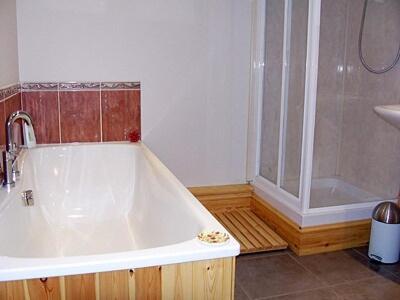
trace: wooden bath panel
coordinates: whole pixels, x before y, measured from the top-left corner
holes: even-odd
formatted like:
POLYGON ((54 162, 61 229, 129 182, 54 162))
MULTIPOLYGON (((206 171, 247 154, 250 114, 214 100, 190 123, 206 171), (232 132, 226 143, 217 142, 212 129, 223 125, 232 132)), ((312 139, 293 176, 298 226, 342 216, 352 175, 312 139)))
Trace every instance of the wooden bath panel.
POLYGON ((158 267, 140 268, 133 270, 127 270, 78 275, 14 281, 0 282, 0 299, 14 300, 36 300, 49 299, 72 300, 127 299, 132 300, 183 299, 201 299, 230 300, 234 299, 235 257, 225 258, 159 266, 158 267))

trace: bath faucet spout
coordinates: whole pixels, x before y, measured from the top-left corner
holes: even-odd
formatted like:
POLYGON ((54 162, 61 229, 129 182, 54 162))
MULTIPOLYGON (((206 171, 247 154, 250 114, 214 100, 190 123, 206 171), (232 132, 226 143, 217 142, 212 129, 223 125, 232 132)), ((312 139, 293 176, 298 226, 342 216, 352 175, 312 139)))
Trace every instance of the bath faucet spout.
MULTIPOLYGON (((19 119, 23 120, 33 132, 33 125, 32 118, 27 112, 23 111, 16 111, 8 116, 5 126, 6 136, 6 150, 2 153, 4 174, 3 182, 3 186, 9 187, 14 186, 16 177, 18 175, 19 171, 18 171, 16 159, 18 155, 18 150, 14 142, 13 124, 19 119)), ((24 140, 26 145, 28 141, 24 140)), ((25 137, 27 136, 25 133, 25 137)))

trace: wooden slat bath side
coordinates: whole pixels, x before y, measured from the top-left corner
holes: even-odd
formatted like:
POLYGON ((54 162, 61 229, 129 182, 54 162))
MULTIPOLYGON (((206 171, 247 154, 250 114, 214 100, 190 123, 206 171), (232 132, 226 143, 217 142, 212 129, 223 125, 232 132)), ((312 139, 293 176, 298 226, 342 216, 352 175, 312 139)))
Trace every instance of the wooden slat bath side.
POLYGON ((233 300, 235 265, 235 257, 224 258, 183 263, 144 268, 138 268, 134 270, 127 270, 104 272, 89 274, 37 279, 0 282, 0 299, 15 300, 69 299, 80 300, 94 299, 98 300, 115 299, 143 300, 150 299, 200 299, 233 300))
POLYGON ((193 284, 193 280, 192 276, 193 272, 193 263, 189 263, 175 264, 164 266, 162 269, 161 277, 162 283, 162 294, 164 299, 175 299, 177 300, 192 299, 193 284))
POLYGON ((49 277, 51 278, 40 279, 36 279, 26 280, 27 286, 27 292, 31 300, 36 299, 47 299, 56 300, 61 299, 60 286, 60 282, 58 277, 49 277))
POLYGON ((79 275, 65 276, 65 288, 66 300, 72 300, 81 299, 94 300, 96 299, 95 278, 95 274, 82 274, 84 275, 79 275))
POLYGON ((174 299, 178 300, 193 299, 209 299, 228 300, 233 299, 235 264, 235 258, 226 258, 222 259, 208 260, 182 264, 165 266, 162 267, 162 299, 174 299))
POLYGON ((161 299, 161 268, 157 266, 156 267, 140 268, 135 270, 135 283, 136 299, 145 300, 156 300, 161 299))
POLYGON ((122 271, 103 272, 99 273, 99 280, 98 282, 99 286, 97 290, 99 294, 98 297, 100 299, 124 299, 129 293, 129 270, 124 270, 122 271))
POLYGON ((15 300, 23 300, 24 298, 24 292, 23 281, 10 281, 6 282, 0 282, 0 299, 15 300))

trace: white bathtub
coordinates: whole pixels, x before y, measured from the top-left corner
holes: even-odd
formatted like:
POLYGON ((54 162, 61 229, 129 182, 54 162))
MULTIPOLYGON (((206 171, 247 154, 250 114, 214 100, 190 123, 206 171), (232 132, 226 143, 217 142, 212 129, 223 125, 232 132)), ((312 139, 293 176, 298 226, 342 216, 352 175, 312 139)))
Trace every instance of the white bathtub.
POLYGON ((141 143, 104 143, 102 144, 71 144, 40 146, 36 148, 23 151, 19 158, 21 175, 14 188, 8 191, 2 187, 0 191, 0 281, 89 273, 136 268, 239 255, 239 244, 231 237, 227 244, 219 246, 211 246, 203 244, 196 239, 197 234, 203 230, 213 230, 227 232, 198 201, 193 197, 167 168, 141 143), (34 206, 24 206, 20 193, 29 189, 33 190, 34 198, 34 206))

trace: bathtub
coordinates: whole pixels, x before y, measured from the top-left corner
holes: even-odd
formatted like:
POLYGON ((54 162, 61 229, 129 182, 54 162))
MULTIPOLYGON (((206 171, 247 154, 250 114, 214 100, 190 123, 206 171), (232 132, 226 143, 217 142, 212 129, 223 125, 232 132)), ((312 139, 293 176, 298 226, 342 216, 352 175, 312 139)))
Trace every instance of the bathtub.
POLYGON ((236 256, 239 252, 239 245, 231 236, 228 243, 218 246, 205 245, 195 238, 202 230, 213 230, 227 232, 143 143, 102 143, 100 144, 76 144, 46 145, 23 150, 19 156, 18 161, 21 173, 15 187, 10 189, 0 188, 0 281, 6 281, 132 269, 236 256), (21 192, 32 189, 34 197, 34 206, 25 206, 21 198, 21 192))

